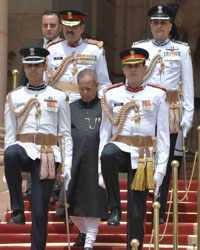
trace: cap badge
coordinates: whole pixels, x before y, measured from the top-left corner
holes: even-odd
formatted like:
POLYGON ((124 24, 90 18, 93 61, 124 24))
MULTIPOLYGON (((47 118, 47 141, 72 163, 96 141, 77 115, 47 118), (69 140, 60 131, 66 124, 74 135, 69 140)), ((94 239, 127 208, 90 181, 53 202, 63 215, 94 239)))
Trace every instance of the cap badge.
POLYGON ((68 12, 67 15, 68 13, 68 19, 72 19, 72 12, 68 12))
POLYGON ((30 55, 33 56, 35 55, 34 48, 30 48, 30 55))
POLYGON ((158 12, 159 14, 163 13, 162 7, 163 8, 162 6, 158 6, 158 12))
POLYGON ((133 51, 130 52, 131 58, 131 59, 135 58, 135 52, 133 51))

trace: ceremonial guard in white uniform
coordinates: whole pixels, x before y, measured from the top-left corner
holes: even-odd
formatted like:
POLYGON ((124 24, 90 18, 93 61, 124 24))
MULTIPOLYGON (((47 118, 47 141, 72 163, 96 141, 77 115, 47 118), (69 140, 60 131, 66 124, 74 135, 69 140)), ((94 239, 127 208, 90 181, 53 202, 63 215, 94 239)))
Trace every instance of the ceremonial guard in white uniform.
POLYGON ((143 83, 143 77, 146 71, 145 61, 148 57, 148 53, 145 49, 132 48, 122 51, 120 54, 123 66, 123 71, 126 77, 126 84, 115 84, 104 91, 104 96, 102 99, 102 107, 103 111, 102 118, 102 123, 100 129, 100 144, 99 155, 100 159, 99 170, 99 184, 103 186, 105 181, 105 186, 107 190, 109 203, 111 207, 111 214, 108 221, 109 226, 118 226, 121 218, 120 191, 118 177, 118 172, 128 172, 128 204, 127 227, 127 249, 131 249, 130 242, 133 238, 137 238, 140 242, 139 249, 142 249, 144 230, 143 226, 146 210, 146 202, 148 190, 155 188, 156 195, 165 175, 169 151, 169 131, 168 104, 166 101, 166 94, 165 89, 161 89, 160 87, 143 83))
POLYGON ((25 87, 21 87, 9 93, 6 99, 5 110, 5 150, 4 154, 5 166, 5 174, 10 193, 12 214, 11 219, 8 220, 8 224, 25 224, 24 207, 21 184, 22 182, 21 171, 31 172, 32 188, 32 203, 31 210, 32 214, 31 247, 32 250, 44 250, 46 245, 48 212, 48 207, 56 175, 56 166, 62 162, 60 150, 58 146, 58 133, 62 133, 64 138, 65 152, 64 164, 65 168, 62 176, 66 179, 65 183, 67 188, 71 175, 72 149, 71 127, 70 112, 68 98, 64 92, 53 87, 45 85, 43 81, 43 74, 46 66, 45 64, 46 56, 50 53, 45 49, 37 47, 35 48, 25 48, 20 50, 20 54, 24 56, 23 61, 25 72, 29 82, 25 87))
POLYGON ((87 14, 83 12, 74 10, 66 10, 61 12, 63 28, 63 32, 65 40, 60 39, 57 43, 55 42, 50 43, 48 49, 50 52, 48 59, 48 66, 47 75, 50 80, 50 84, 54 85, 63 90, 66 91, 69 96, 70 102, 72 102, 80 98, 77 82, 77 75, 81 70, 86 69, 91 69, 95 71, 97 75, 97 80, 99 83, 98 93, 101 98, 103 93, 103 89, 111 84, 108 73, 106 60, 105 56, 105 52, 103 48, 103 42, 89 39, 82 39, 81 36, 84 31, 85 27, 84 20, 87 14))
POLYGON ((193 75, 192 64, 189 45, 182 42, 168 39, 168 37, 172 26, 173 13, 167 6, 160 5, 153 7, 149 10, 148 14, 150 18, 150 25, 153 38, 152 40, 146 40, 133 43, 132 47, 138 47, 146 49, 149 53, 149 58, 147 61, 148 70, 145 78, 145 82, 155 84, 167 89, 167 97, 170 107, 170 153, 167 172, 160 190, 160 196, 159 200, 161 204, 160 213, 160 224, 164 223, 166 203, 168 193, 171 174, 171 162, 174 158, 174 152, 176 141, 180 126, 183 128, 183 135, 185 138, 192 126, 193 118, 194 102, 193 75))

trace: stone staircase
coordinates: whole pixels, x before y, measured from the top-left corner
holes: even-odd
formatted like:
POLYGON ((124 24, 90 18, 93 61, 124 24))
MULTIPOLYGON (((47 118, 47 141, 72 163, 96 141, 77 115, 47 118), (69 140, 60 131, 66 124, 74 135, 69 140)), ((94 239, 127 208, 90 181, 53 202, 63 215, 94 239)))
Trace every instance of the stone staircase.
MULTIPOLYGON (((197 220, 197 181, 192 181, 191 188, 188 197, 188 201, 179 202, 178 206, 179 210, 178 215, 178 249, 191 250, 196 250, 197 220)), ((127 182, 124 180, 120 182, 122 209, 122 216, 121 225, 117 227, 108 227, 105 222, 101 222, 97 239, 95 243, 94 250, 126 250, 126 241, 127 199, 127 182)), ((0 223, 0 249, 9 250, 23 249, 26 250, 30 249, 31 214, 31 204, 29 201, 25 201, 25 210, 26 224, 20 226, 11 225, 13 226, 8 225, 4 222, 0 223)), ((64 219, 58 217, 55 213, 55 207, 58 203, 52 203, 49 210, 48 235, 46 250, 54 249, 55 250, 64 250, 68 249, 67 240, 66 227, 64 219)), ((143 250, 154 249, 154 245, 150 243, 152 231, 152 217, 151 213, 152 199, 148 196, 147 205, 147 211, 145 229, 146 233, 145 234, 143 250)), ((170 212, 169 224, 168 224, 165 236, 160 243, 160 250, 173 249, 173 239, 172 208, 170 212)), ((70 223, 70 232, 71 250, 79 250, 79 248, 71 246, 76 240, 78 233, 76 226, 70 223)), ((179 180, 178 184, 179 189, 178 194, 179 201, 185 195, 184 186, 184 181, 179 180)), ((165 225, 160 225, 160 239, 163 233, 165 225)), ((11 214, 9 211, 6 215, 6 221, 10 218, 11 214)), ((169 199, 167 205, 169 207, 169 199)), ((169 194, 170 197, 171 190, 169 194)))
MULTIPOLYGON (((30 233, 31 221, 30 202, 26 201, 25 206, 26 225, 22 226, 13 226, 11 227, 5 223, 10 217, 11 214, 10 209, 10 200, 7 185, 2 180, 4 175, 3 158, 4 136, 5 132, 3 126, 0 126, 0 201, 0 249, 12 250, 13 249, 30 249, 30 233)), ((193 181, 189 195, 189 200, 179 204, 179 249, 196 249, 197 241, 197 181, 193 181)), ((126 187, 126 182, 122 181, 121 193, 122 199, 123 213, 121 226, 116 228, 111 228, 107 227, 105 222, 101 222, 100 229, 94 249, 105 250, 124 250, 126 245, 126 210, 127 206, 126 195, 127 192, 126 187)), ((62 249, 68 249, 67 244, 66 230, 64 220, 55 216, 55 209, 50 209, 49 214, 47 249, 61 250, 62 249)), ((149 198, 147 202, 146 231, 143 250, 153 249, 153 245, 150 247, 150 243, 152 227, 151 223, 152 219, 151 212, 151 204, 152 202, 149 198)), ((169 223, 166 234, 162 242, 160 242, 160 249, 173 249, 172 217, 173 213, 171 209, 170 214, 169 223)), ((70 225, 71 242, 73 243, 76 239, 78 231, 75 226, 70 225)), ((183 181, 179 181, 179 199, 181 199, 185 194, 183 181)), ((160 225, 160 237, 164 229, 164 225, 160 225)), ((72 247, 73 250, 79 250, 73 247, 72 247)))

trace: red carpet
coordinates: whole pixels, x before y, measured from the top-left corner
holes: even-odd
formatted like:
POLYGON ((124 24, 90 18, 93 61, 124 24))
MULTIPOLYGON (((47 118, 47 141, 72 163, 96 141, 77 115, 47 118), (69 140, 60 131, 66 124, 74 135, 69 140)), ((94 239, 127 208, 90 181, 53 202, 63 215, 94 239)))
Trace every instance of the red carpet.
MULTIPOLYGON (((94 250, 102 249, 103 250, 126 250, 126 215, 127 204, 126 197, 127 193, 126 188, 126 181, 121 181, 120 185, 121 187, 121 194, 123 214, 122 215, 122 222, 120 226, 114 228, 110 227, 104 222, 101 223, 94 250)), ((197 181, 193 181, 192 184, 188 200, 178 204, 179 211, 178 218, 179 222, 178 226, 179 240, 178 238, 179 245, 179 249, 186 249, 189 244, 188 235, 194 235, 195 231, 195 223, 197 223, 197 181)), ((30 238, 31 222, 30 203, 25 201, 26 217, 26 225, 18 226, 12 226, 5 223, 0 223, 0 249, 11 250, 25 249, 30 249, 30 238)), ((46 250, 55 249, 53 250, 59 250, 68 249, 67 244, 67 240, 66 227, 64 223, 64 219, 61 219, 55 215, 55 209, 51 208, 49 212, 48 237, 46 250)), ((151 236, 152 227, 151 222, 152 221, 151 210, 152 203, 151 198, 148 198, 147 205, 146 228, 146 232, 143 249, 145 250, 149 249, 149 244, 151 236)), ((160 249, 173 249, 173 242, 172 207, 169 219, 169 224, 164 238, 160 244, 160 249)), ((71 243, 75 242, 77 237, 78 231, 74 225, 70 225, 70 237, 71 243)), ((179 181, 179 191, 178 195, 180 200, 184 195, 184 181, 179 181)), ((161 235, 164 229, 164 225, 160 225, 160 233, 161 235)), ((6 213, 6 220, 10 219, 10 213, 6 213)), ((72 247, 72 250, 79 250, 82 248, 72 247)), ((153 244, 151 248, 153 250, 153 244)))

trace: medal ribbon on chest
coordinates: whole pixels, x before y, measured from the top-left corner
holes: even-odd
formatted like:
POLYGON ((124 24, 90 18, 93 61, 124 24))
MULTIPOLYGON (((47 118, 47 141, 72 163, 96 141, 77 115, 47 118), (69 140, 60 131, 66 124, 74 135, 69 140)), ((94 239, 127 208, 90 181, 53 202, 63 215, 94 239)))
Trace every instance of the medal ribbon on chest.
POLYGON ((92 65, 90 64, 95 65, 97 60, 97 56, 95 55, 81 54, 77 54, 77 63, 79 64, 90 65, 92 65))
POLYGON ((142 109, 145 111, 149 111, 151 107, 151 101, 149 100, 143 100, 142 103, 142 109))
POLYGON ((57 100, 56 100, 51 97, 49 97, 49 98, 44 100, 46 103, 46 110, 52 112, 57 112, 57 109, 56 104, 57 100))

